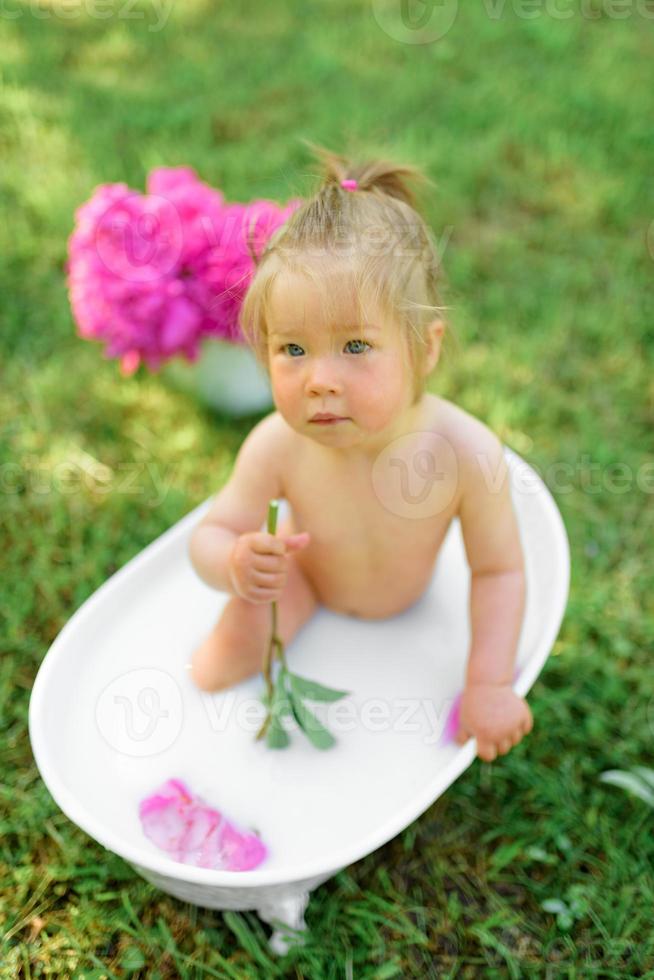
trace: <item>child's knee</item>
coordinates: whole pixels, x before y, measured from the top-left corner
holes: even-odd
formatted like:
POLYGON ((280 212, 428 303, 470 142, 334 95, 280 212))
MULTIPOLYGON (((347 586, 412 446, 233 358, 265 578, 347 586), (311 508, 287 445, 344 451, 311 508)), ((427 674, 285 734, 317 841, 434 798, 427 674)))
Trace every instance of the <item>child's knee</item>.
POLYGON ((318 600, 313 588, 298 565, 291 559, 292 564, 290 568, 286 585, 278 604, 279 610, 277 631, 285 645, 289 644, 300 629, 313 615, 318 605, 318 600))
MULTIPOLYGON (((192 680, 200 689, 213 692, 226 689, 262 670, 272 631, 272 603, 252 603, 235 595, 228 601, 219 620, 209 635, 192 656, 190 672, 192 680)), ((312 616, 318 604, 314 590, 298 566, 294 565, 290 568, 286 585, 278 602, 277 632, 286 648, 298 631, 312 616)))
POLYGON ((195 651, 191 659, 191 678, 198 687, 207 691, 222 690, 255 673, 262 667, 265 645, 265 629, 263 621, 265 614, 264 608, 237 597, 232 597, 228 602, 220 618, 210 633, 195 651))

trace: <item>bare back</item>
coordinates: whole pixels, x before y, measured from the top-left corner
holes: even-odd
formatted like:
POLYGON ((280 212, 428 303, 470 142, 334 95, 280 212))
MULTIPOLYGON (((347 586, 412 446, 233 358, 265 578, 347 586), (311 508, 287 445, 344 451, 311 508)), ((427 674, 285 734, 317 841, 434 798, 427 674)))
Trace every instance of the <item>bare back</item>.
POLYGON ((394 442, 374 460, 356 464, 334 458, 321 445, 291 429, 280 414, 276 414, 282 447, 280 454, 282 492, 290 506, 293 531, 310 531, 311 543, 294 557, 323 605, 333 611, 368 619, 383 619, 400 613, 419 599, 429 584, 439 550, 458 505, 460 493, 455 446, 457 426, 467 414, 446 400, 425 393, 421 430, 394 442))

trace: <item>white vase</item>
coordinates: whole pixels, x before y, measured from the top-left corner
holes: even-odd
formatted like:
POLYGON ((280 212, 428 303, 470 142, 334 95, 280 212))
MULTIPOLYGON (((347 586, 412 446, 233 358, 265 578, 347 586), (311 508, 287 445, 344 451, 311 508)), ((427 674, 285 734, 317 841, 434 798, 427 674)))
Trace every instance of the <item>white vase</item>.
POLYGON ((257 413, 273 407, 273 398, 267 375, 248 346, 214 338, 206 338, 203 342, 199 358, 194 363, 176 357, 165 365, 164 372, 174 385, 187 392, 196 395, 200 401, 212 408, 234 417, 257 413))

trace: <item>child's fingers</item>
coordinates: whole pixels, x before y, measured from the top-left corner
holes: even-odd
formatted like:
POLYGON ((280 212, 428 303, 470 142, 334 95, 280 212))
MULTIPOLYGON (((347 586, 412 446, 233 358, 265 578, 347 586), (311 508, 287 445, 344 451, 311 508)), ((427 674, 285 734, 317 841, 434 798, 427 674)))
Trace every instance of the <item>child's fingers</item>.
POLYGON ((260 587, 276 589, 282 587, 285 583, 287 579, 287 575, 286 571, 274 573, 264 573, 257 571, 253 577, 253 584, 260 587))
POLYGON ((489 742, 479 742, 478 739, 477 752, 478 756, 484 761, 488 761, 489 762, 494 761, 497 756, 497 751, 495 745, 489 742))
POLYGON ((287 564, 287 559, 285 555, 263 555, 257 554, 252 563, 253 570, 257 572, 272 574, 280 572, 287 564))
POLYGON ((251 535, 251 547, 253 552, 259 555, 283 555, 292 551, 296 551, 305 546, 309 543, 310 535, 306 532, 280 537, 263 532, 259 532, 251 535))
POLYGON ((258 555, 283 555, 285 552, 285 547, 283 539, 264 532, 260 532, 251 535, 250 546, 252 551, 258 555))
POLYGON ((278 600, 281 595, 281 590, 259 589, 252 590, 248 598, 249 601, 255 604, 268 604, 278 600))
POLYGON ((286 551, 296 551, 306 546, 309 542, 310 536, 308 532, 303 532, 289 536, 285 539, 286 551))

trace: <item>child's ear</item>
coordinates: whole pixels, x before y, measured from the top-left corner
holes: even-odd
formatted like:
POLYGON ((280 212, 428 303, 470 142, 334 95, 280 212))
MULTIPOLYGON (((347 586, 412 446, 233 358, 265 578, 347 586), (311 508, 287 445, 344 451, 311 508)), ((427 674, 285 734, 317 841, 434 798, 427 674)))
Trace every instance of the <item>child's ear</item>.
POLYGON ((426 337, 427 347, 425 361, 426 374, 431 372, 438 362, 440 355, 442 341, 445 329, 445 324, 443 320, 439 318, 428 324, 426 331, 426 337))

